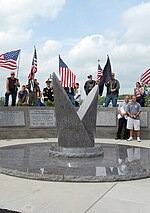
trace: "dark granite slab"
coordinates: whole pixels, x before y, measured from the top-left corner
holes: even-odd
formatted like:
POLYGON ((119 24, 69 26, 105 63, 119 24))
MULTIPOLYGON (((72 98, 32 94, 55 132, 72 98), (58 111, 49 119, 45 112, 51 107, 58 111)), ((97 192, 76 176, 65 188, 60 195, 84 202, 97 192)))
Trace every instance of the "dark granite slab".
POLYGON ((52 143, 41 143, 39 144, 29 144, 9 146, 0 148, 0 172, 6 174, 18 177, 40 180, 55 181, 87 182, 117 181, 126 180, 133 180, 137 179, 150 177, 150 149, 138 147, 134 147, 126 145, 101 144, 104 151, 104 157, 84 158, 75 158, 61 157, 54 156, 49 154, 49 148, 52 143))

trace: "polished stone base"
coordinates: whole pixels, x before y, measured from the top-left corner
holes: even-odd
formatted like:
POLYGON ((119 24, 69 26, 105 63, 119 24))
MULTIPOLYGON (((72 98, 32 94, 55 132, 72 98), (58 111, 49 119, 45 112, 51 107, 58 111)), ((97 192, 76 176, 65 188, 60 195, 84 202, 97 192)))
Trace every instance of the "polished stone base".
POLYGON ((97 144, 93 147, 78 147, 70 148, 66 147, 68 148, 58 146, 58 144, 54 143, 50 146, 49 153, 52 155, 57 156, 61 156, 73 158, 81 158, 94 157, 98 157, 103 156, 104 152, 101 145, 99 144, 97 144))
POLYGON ((27 144, 13 145, 0 148, 0 173, 23 178, 38 180, 52 181, 67 182, 100 182, 121 181, 132 180, 150 177, 150 149, 146 148, 127 145, 112 144, 96 144, 101 146, 105 154, 100 157, 78 157, 56 156, 48 152, 52 144, 57 145, 54 143, 47 143, 37 143, 27 144))

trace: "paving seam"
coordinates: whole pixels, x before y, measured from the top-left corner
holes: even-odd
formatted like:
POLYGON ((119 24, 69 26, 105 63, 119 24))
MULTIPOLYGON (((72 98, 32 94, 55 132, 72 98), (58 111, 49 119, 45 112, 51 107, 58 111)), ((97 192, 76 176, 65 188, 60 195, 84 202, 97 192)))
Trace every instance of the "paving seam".
POLYGON ((86 210, 85 209, 84 213, 90 212, 88 211, 91 210, 97 203, 111 191, 118 183, 116 183, 111 187, 99 198, 86 210))

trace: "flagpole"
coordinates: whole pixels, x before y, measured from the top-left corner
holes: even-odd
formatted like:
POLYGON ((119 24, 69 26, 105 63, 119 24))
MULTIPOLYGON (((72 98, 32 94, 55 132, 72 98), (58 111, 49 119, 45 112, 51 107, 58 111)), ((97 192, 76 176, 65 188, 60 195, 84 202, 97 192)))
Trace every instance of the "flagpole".
POLYGON ((17 70, 17 74, 16 76, 18 79, 18 75, 20 66, 20 61, 21 49, 19 53, 18 63, 17 70))
MULTIPOLYGON (((35 55, 36 46, 34 44, 34 53, 35 55)), ((35 78, 35 74, 34 72, 33 79, 34 81, 35 78)), ((34 54, 33 56, 33 61, 34 59, 34 54)), ((33 66, 33 65, 32 64, 32 66, 33 66)))

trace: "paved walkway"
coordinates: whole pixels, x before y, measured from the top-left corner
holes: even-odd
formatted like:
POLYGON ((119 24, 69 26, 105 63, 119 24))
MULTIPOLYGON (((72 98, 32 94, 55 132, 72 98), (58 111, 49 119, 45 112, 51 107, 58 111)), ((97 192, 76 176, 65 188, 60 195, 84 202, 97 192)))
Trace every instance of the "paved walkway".
MULTIPOLYGON (((18 178, 0 174, 0 208, 5 208, 22 212, 23 213, 91 213, 150 213, 150 178, 148 179, 133 181, 124 182, 104 183, 61 183, 41 181, 30 180, 18 178)), ((24 140, 18 139, 20 140, 0 140, 0 147, 8 145, 26 143, 43 142, 54 141, 54 139, 32 139, 24 140)), ((96 142, 126 144, 131 144, 136 146, 149 147, 150 149, 150 140, 146 140, 139 143, 135 141, 131 142, 110 140, 106 139, 97 139, 96 142)))

